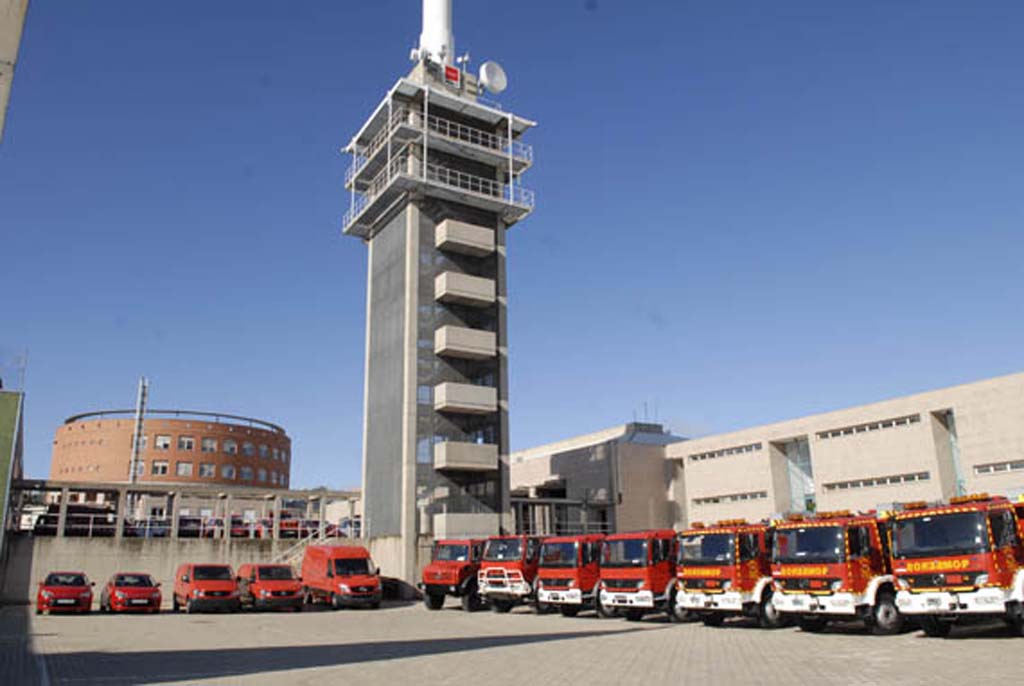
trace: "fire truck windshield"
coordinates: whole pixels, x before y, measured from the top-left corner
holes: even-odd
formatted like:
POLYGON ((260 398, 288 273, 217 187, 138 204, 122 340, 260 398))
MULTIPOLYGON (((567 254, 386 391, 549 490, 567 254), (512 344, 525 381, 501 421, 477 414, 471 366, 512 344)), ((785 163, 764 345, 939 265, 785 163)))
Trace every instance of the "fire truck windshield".
POLYGON ((539 566, 549 568, 561 568, 576 567, 578 557, 577 552, 578 548, 578 544, 574 542, 563 542, 559 543, 545 543, 541 546, 539 566))
POLYGON ((789 529, 780 529, 776 531, 773 546, 773 563, 802 563, 807 562, 834 563, 843 562, 845 552, 844 529, 840 526, 821 526, 789 529))
POLYGON ((931 557, 984 552, 989 548, 988 528, 983 514, 979 512, 970 512, 916 517, 896 521, 893 530, 893 555, 898 558, 910 558, 931 557))
POLYGON ((521 544, 519 539, 515 538, 508 538, 506 539, 492 539, 487 541, 483 557, 487 561, 496 561, 519 560, 521 556, 521 544))
POLYGON ((463 562, 469 559, 469 545, 447 544, 442 545, 437 545, 434 550, 434 561, 457 562, 463 562))
POLYGON ((604 544, 601 565, 605 567, 644 567, 647 563, 647 541, 643 539, 626 539, 608 541, 604 544))
POLYGON ((719 533, 713 534, 689 535, 682 538, 680 550, 680 561, 686 564, 699 565, 717 565, 731 564, 734 558, 735 538, 733 534, 719 533))

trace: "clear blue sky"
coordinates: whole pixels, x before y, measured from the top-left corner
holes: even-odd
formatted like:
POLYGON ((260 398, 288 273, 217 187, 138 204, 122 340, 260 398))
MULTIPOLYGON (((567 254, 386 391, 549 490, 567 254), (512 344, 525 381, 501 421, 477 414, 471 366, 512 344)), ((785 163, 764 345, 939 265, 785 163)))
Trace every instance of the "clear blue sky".
MULTIPOLYGON (((504 104, 542 123, 531 135, 538 161, 523 182, 538 191, 538 210, 509 236, 512 448, 573 435, 655 413, 678 433, 701 435, 1024 369, 1024 125, 1024 4, 1015 2, 640 2, 636 0, 456 0, 456 47, 503 63, 512 79, 504 104)), ((356 485, 360 474, 366 248, 340 234, 345 160, 337 153, 398 76, 419 33, 419 0, 359 2, 108 2, 34 2, 30 8, 0 161, 1 357, 28 348, 27 471, 47 474, 53 430, 67 414, 131 403, 140 373, 153 379, 153 404, 241 413, 283 423, 295 440, 294 485, 356 485)))

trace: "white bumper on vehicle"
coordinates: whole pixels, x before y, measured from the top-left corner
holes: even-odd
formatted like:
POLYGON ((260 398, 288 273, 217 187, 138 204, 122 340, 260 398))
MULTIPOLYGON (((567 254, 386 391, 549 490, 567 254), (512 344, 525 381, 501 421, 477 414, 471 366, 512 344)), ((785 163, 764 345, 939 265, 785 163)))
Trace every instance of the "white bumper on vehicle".
POLYGON ((532 587, 528 582, 498 583, 493 583, 482 581, 478 585, 478 591, 480 595, 485 597, 490 595, 506 597, 522 597, 529 596, 532 591, 532 587))
POLYGON ((751 602, 752 594, 740 592, 726 592, 713 594, 689 590, 681 590, 676 593, 676 604, 678 608, 688 610, 705 610, 742 611, 745 603, 751 602))
POLYGON ((542 603, 551 604, 581 605, 583 602, 583 595, 581 589, 576 588, 565 590, 548 590, 541 587, 538 591, 538 601, 542 603))
POLYGON ((790 593, 776 592, 772 597, 772 603, 778 612, 804 614, 841 615, 851 616, 856 614, 857 607, 865 602, 862 595, 850 593, 834 593, 823 595, 816 595, 800 593, 790 593))
POLYGON ((614 591, 602 590, 600 593, 600 600, 603 607, 641 608, 652 609, 655 607, 654 593, 648 590, 636 591, 614 591))
POLYGON ((971 592, 951 592, 941 591, 914 593, 907 591, 897 591, 896 603, 898 610, 904 614, 913 615, 936 614, 940 615, 961 614, 1005 614, 1006 604, 1009 599, 1009 591, 999 588, 982 588, 971 592))

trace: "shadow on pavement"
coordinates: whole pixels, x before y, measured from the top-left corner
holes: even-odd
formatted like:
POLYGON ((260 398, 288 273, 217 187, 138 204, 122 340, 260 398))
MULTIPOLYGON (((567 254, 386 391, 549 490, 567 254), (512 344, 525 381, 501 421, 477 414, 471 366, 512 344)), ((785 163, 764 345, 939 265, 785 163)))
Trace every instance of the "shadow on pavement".
POLYGON ((6 684, 31 685, 45 683, 42 662, 31 650, 29 628, 29 608, 25 606, 0 608, 0 683, 6 684))
POLYGON ((147 651, 128 653, 87 652, 49 654, 46 659, 52 684, 119 684, 228 677, 297 669, 337 666, 438 654, 455 653, 501 647, 631 633, 645 629, 624 629, 616 631, 586 631, 544 634, 485 636, 437 639, 370 642, 330 645, 248 647, 228 649, 147 651))

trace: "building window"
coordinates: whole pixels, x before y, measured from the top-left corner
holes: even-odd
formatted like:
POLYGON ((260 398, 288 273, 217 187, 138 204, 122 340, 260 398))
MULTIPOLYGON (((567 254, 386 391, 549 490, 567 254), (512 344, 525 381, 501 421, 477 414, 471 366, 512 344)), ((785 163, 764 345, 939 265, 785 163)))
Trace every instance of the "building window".
POLYGON ((1013 472, 1024 471, 1024 460, 1016 460, 1014 461, 1007 461, 977 465, 973 468, 976 475, 983 475, 1013 472))
POLYGON ((193 451, 195 446, 195 441, 194 437, 190 436, 178 436, 178 451, 193 451))
POLYGON ((240 468, 240 480, 246 480, 251 481, 253 478, 253 469, 248 466, 244 466, 240 468))
POLYGON ((691 454, 688 456, 690 461, 700 461, 734 455, 753 452, 762 450, 762 443, 759 442, 745 445, 729 447, 712 451, 691 454))
POLYGON ((283 487, 287 487, 288 485, 288 480, 286 475, 282 474, 281 474, 279 478, 279 484, 283 487))
POLYGON ((271 484, 276 485, 278 482, 278 477, 276 472, 271 470, 270 474, 270 478, 271 484))
POLYGON ((138 437, 138 450, 145 450, 148 444, 147 435, 142 435, 138 437))
POLYGON ((237 442, 233 439, 225 439, 223 442, 224 453, 232 455, 237 454, 238 450, 237 442))
POLYGON ((156 450, 161 450, 165 451, 170 449, 171 443, 171 435, 155 435, 155 444, 154 446, 156 450))
POLYGON ((930 480, 930 472, 916 472, 912 473, 857 479, 847 481, 827 483, 823 484, 824 489, 829 491, 855 489, 859 488, 883 486, 911 483, 930 480))
POLYGON ((261 443, 258 447, 259 457, 263 459, 268 459, 270 452, 268 446, 261 443))
POLYGON ((276 447, 275 446, 272 450, 273 460, 278 461, 280 458, 280 450, 276 447))
POLYGON ((289 457, 289 453, 288 453, 287 449, 282 449, 281 452, 281 456, 282 462, 287 462, 289 457))
POLYGON ((242 444, 242 451, 243 455, 252 457, 255 453, 255 447, 253 443, 247 441, 242 444))
POLYGON ((217 451, 217 440, 213 438, 203 438, 201 444, 201 448, 202 452, 207 453, 213 453, 217 451))
POLYGON ((169 470, 169 462, 165 460, 156 460, 152 462, 151 471, 151 475, 167 475, 169 470))
POLYGON ((758 491, 756 492, 748 492, 700 497, 693 500, 694 505, 705 505, 752 500, 767 499, 767 491, 758 491))
POLYGON ((216 476, 216 465, 212 463, 201 463, 199 466, 199 476, 205 478, 211 478, 216 476))
POLYGON ((150 510, 149 514, 150 518, 164 518, 166 514, 165 507, 153 506, 150 510))
POLYGON ((222 478, 234 480, 236 477, 236 471, 234 465, 223 465, 221 468, 221 472, 222 478))
POLYGON ((138 477, 144 475, 145 465, 143 460, 138 460, 136 463, 135 472, 138 477))
POLYGON ((263 468, 259 468, 257 474, 258 481, 262 482, 266 482, 267 478, 267 470, 263 468))
POLYGON ((893 418, 880 420, 873 422, 838 428, 817 432, 817 439, 824 440, 853 435, 855 434, 907 426, 914 424, 919 423, 921 419, 920 414, 916 414, 893 418))
POLYGON ((191 477, 193 474, 193 462, 182 462, 178 461, 176 465, 176 472, 177 476, 187 477, 191 477))

